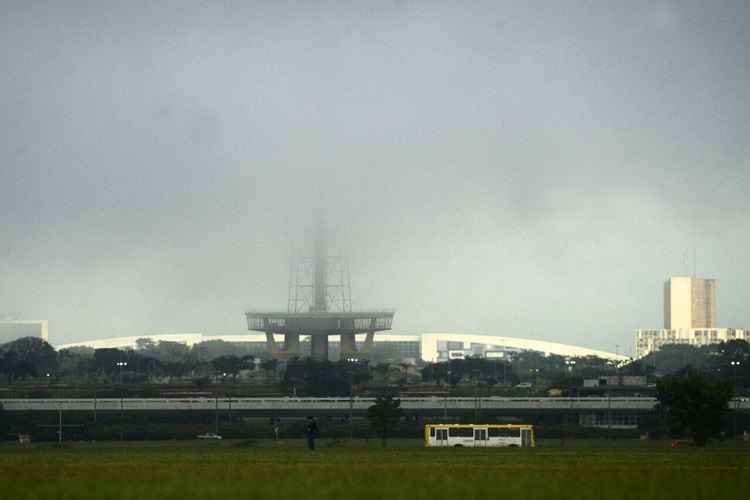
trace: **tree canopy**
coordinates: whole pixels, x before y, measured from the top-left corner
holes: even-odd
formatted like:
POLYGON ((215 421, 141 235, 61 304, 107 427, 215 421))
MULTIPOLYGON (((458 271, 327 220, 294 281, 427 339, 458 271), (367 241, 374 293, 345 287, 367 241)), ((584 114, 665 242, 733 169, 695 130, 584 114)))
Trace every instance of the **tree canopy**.
POLYGON ((352 385, 357 385, 371 378, 369 367, 366 363, 350 363, 343 361, 334 362, 326 361, 319 361, 311 358, 307 358, 302 360, 296 359, 291 360, 287 363, 284 382, 288 390, 302 390, 306 395, 315 396, 348 396, 352 385))
POLYGON ((374 404, 367 409, 367 419, 369 420, 371 428, 381 437, 383 446, 386 446, 388 436, 398 425, 404 411, 400 407, 400 399, 395 399, 390 395, 379 395, 374 404))
POLYGON ((57 355, 53 347, 42 339, 35 337, 24 337, 0 346, 0 370, 7 378, 9 383, 17 379, 50 375, 56 371, 57 363, 57 355))
POLYGON ((728 403, 732 396, 733 391, 731 382, 712 378, 691 367, 687 367, 674 374, 662 377, 657 383, 657 397, 659 401, 658 409, 670 428, 673 436, 690 434, 698 446, 704 446, 710 438, 718 436, 722 430, 723 416, 728 410, 728 403))

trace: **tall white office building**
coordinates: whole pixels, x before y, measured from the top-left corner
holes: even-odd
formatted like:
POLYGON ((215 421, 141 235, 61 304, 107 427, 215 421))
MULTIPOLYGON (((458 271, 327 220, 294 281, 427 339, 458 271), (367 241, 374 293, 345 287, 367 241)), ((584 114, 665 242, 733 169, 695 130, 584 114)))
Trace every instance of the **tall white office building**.
POLYGON ((691 277, 671 277, 664 284, 664 329, 716 328, 716 293, 715 280, 691 277))
POLYGON ((660 349, 665 345, 676 344, 691 345, 696 347, 735 340, 743 340, 750 341, 750 331, 742 329, 716 327, 716 287, 715 280, 692 277, 671 277, 664 283, 664 329, 638 329, 635 333, 635 351, 637 359, 660 349))

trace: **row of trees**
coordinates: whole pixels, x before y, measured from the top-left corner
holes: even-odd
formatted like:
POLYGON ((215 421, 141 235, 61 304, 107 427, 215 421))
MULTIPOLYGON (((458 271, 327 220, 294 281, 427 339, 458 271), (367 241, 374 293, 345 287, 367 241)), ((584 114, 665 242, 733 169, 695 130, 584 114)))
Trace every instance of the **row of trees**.
POLYGON ((574 361, 580 367, 574 372, 571 364, 565 364, 566 359, 559 356, 544 357, 538 353, 518 353, 512 360, 489 359, 476 357, 461 359, 454 359, 447 362, 428 364, 422 369, 421 373, 424 381, 442 385, 446 384, 454 387, 459 384, 493 385, 514 386, 521 382, 531 382, 535 385, 549 385, 564 386, 580 384, 584 378, 591 378, 616 373, 617 370, 615 366, 597 358, 580 358, 574 361))
MULTIPOLYGON (((9 384, 19 380, 44 378, 50 380, 89 380, 93 378, 105 378, 113 382, 148 382, 160 377, 180 378, 191 377, 222 376, 236 381, 238 375, 244 370, 251 371, 256 368, 256 356, 247 352, 230 343, 215 341, 198 344, 190 348, 183 344, 175 342, 163 342, 155 343, 147 339, 138 340, 136 350, 124 350, 112 348, 95 349, 84 347, 69 348, 56 351, 44 340, 33 337, 26 337, 0 346, 0 374, 9 384)), ((268 360, 259 360, 261 369, 275 368, 275 362, 268 360)))
POLYGON ((320 396, 344 396, 349 395, 353 387, 372 380, 373 372, 370 368, 369 363, 352 363, 344 361, 333 362, 325 361, 319 361, 309 358, 303 359, 293 359, 287 363, 283 383, 286 388, 287 393, 295 393, 299 390, 304 390, 305 395, 320 396))
POLYGON ((418 381, 440 385, 514 386, 521 382, 531 382, 536 387, 573 387, 581 385, 583 379, 600 377, 604 375, 645 375, 654 378, 675 372, 689 365, 699 371, 731 382, 737 387, 750 387, 750 345, 742 340, 698 348, 680 345, 669 346, 640 360, 618 367, 603 359, 594 357, 568 358, 528 351, 517 353, 510 359, 467 358, 415 367, 411 365, 382 362, 360 363, 353 368, 348 363, 294 359, 281 364, 239 344, 220 341, 209 341, 189 347, 181 343, 139 339, 134 350, 75 348, 56 351, 42 339, 28 337, 0 346, 0 374, 8 384, 18 380, 46 378, 51 381, 144 383, 170 379, 188 379, 203 380, 215 378, 237 381, 241 374, 261 373, 268 384, 280 384, 289 393, 296 391, 312 395, 347 395, 351 386, 372 381, 375 385, 407 384, 418 381))
POLYGON ((0 346, 0 376, 4 376, 10 384, 13 380, 48 376, 55 372, 57 365, 57 353, 48 343, 40 339, 32 337, 26 337, 0 346))
POLYGON ((725 343, 697 347, 686 345, 665 345, 658 351, 630 364, 629 367, 638 367, 646 373, 658 375, 665 375, 677 372, 688 366, 692 367, 703 373, 709 374, 731 381, 740 387, 750 387, 750 343, 743 340, 733 340, 725 343))

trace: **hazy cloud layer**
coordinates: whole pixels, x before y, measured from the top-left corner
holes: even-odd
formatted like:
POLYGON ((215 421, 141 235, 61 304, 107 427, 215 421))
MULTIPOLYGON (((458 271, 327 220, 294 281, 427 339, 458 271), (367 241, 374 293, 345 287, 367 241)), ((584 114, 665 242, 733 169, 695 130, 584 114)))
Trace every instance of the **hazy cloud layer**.
POLYGON ((547 339, 607 349, 632 349, 632 329, 662 325, 661 283, 667 275, 691 273, 693 248, 697 248, 697 273, 718 279, 718 309, 721 326, 750 327, 747 251, 750 238, 747 204, 750 173, 747 118, 750 114, 750 10, 745 2, 303 2, 0 2, 0 228, 0 311, 49 320, 53 342, 152 332, 241 333, 247 307, 285 307, 289 248, 305 230, 322 200, 342 251, 352 256, 354 306, 397 307, 396 332, 461 331, 547 339))

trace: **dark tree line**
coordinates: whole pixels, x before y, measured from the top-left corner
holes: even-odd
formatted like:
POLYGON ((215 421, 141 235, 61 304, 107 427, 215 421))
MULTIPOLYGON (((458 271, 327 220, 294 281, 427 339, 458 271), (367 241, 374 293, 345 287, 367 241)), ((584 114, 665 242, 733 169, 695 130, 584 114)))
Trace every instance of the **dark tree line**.
POLYGON ((594 357, 570 358, 559 356, 547 356, 534 352, 520 352, 507 359, 499 359, 472 357, 425 365, 422 371, 424 381, 433 382, 439 385, 478 384, 492 386, 496 385, 513 386, 523 382, 531 382, 535 385, 543 385, 568 386, 581 385, 584 378, 593 378, 617 373, 617 367, 606 360, 594 357))
POLYGON ((70 381, 77 382, 144 383, 178 379, 191 379, 195 382, 207 383, 212 380, 230 380, 236 382, 241 374, 255 372, 270 384, 281 384, 288 394, 344 396, 350 394, 351 386, 389 384, 407 385, 416 381, 443 386, 514 386, 521 382, 531 382, 537 388, 551 387, 566 388, 581 386, 584 379, 612 375, 646 375, 653 382, 659 377, 675 373, 689 365, 699 372, 729 382, 742 394, 750 387, 750 344, 739 340, 702 347, 679 345, 665 346, 659 351, 639 360, 618 367, 603 359, 592 357, 567 358, 524 350, 502 360, 474 357, 424 365, 421 370, 403 363, 380 362, 351 364, 336 362, 294 359, 282 364, 241 344, 219 341, 204 342, 190 347, 181 343, 138 339, 135 349, 95 349, 80 347, 57 351, 42 339, 27 337, 0 346, 0 376, 5 383, 27 380, 70 381))
POLYGON ((354 387, 371 380, 372 376, 369 364, 365 362, 351 363, 344 361, 333 362, 329 361, 321 361, 310 358, 290 360, 287 364, 283 382, 288 392, 308 396, 347 396, 354 387))
POLYGON ((643 370, 658 376, 672 374, 680 371, 689 366, 702 373, 730 381, 738 387, 743 388, 750 387, 750 344, 743 340, 734 340, 724 343, 698 347, 687 345, 664 345, 660 350, 630 364, 629 367, 640 366, 643 370))

